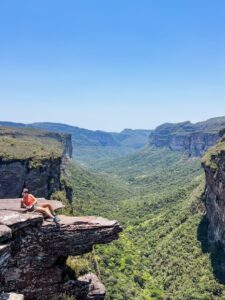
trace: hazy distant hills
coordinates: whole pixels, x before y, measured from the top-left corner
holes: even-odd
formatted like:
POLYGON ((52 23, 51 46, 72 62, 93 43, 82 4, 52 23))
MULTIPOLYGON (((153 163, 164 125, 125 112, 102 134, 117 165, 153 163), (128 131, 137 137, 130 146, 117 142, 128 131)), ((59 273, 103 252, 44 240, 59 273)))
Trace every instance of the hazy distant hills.
POLYGON ((9 122, 0 122, 0 126, 29 127, 43 129, 56 132, 71 134, 73 147, 73 156, 75 160, 81 164, 91 167, 110 159, 116 159, 133 153, 142 148, 147 144, 157 147, 165 147, 175 151, 181 151, 186 153, 190 156, 200 156, 210 147, 215 144, 219 137, 219 131, 223 128, 225 128, 225 117, 217 117, 201 122, 199 122, 194 124, 188 121, 180 123, 165 123, 159 126, 154 130, 134 129, 125 129, 119 133, 113 132, 107 132, 99 130, 95 131, 59 123, 43 122, 28 124, 9 122))
POLYGON ((132 153, 136 150, 141 148, 148 143, 148 138, 151 130, 147 130, 139 129, 135 130, 129 129, 125 129, 120 133, 100 131, 100 130, 95 131, 59 123, 44 122, 28 124, 12 122, 0 122, 0 126, 29 127, 43 129, 56 132, 63 133, 72 134, 73 156, 79 163, 87 165, 94 164, 96 161, 111 158, 115 158, 123 156, 132 153))
POLYGON ((94 131, 74 126, 64 124, 60 123, 42 122, 33 123, 29 124, 19 123, 14 122, 0 121, 0 126, 26 127, 30 127, 48 130, 58 132, 64 133, 71 134, 74 146, 128 146, 136 148, 139 148, 146 144, 151 130, 138 129, 132 130, 134 129, 125 129, 119 133, 111 132, 107 132, 99 130, 94 131))
POLYGON ((209 119, 208 120, 196 123, 192 123, 189 121, 178 123, 165 123, 157 127, 154 131, 154 133, 162 134, 167 135, 172 134, 176 134, 178 135, 191 133, 204 132, 210 133, 217 132, 221 129, 225 127, 225 116, 221 116, 223 117, 217 117, 209 119))
POLYGON ((123 146, 127 146, 135 148, 139 148, 146 144, 149 135, 151 131, 149 130, 140 130, 124 129, 121 133, 108 132, 97 130, 95 131, 77 127, 58 123, 34 123, 30 125, 35 127, 53 131, 62 132, 71 134, 74 146, 103 146, 101 147, 110 146, 116 146, 114 147, 123 146))

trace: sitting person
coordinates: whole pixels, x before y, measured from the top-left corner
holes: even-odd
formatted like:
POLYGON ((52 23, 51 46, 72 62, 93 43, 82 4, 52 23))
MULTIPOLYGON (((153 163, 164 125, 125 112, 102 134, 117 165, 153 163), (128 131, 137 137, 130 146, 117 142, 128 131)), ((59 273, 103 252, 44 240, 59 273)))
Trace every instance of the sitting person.
POLYGON ((23 208, 27 208, 28 211, 33 212, 31 211, 38 212, 39 212, 45 215, 53 221, 57 223, 58 221, 59 223, 60 219, 55 213, 53 209, 52 205, 46 203, 40 204, 39 204, 37 199, 31 194, 29 194, 29 190, 26 188, 24 188, 22 194, 23 197, 21 201, 21 207, 23 208))

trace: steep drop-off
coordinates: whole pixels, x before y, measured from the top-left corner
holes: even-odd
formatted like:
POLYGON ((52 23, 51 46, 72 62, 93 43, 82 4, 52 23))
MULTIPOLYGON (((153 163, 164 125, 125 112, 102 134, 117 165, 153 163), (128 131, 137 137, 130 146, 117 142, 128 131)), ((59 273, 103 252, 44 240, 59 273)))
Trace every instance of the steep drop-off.
POLYGON ((206 180, 205 193, 205 197, 204 197, 207 214, 207 218, 209 223, 208 228, 208 241, 212 255, 213 262, 214 266, 214 270, 215 274, 221 282, 225 283, 225 136, 223 136, 220 142, 213 147, 207 152, 203 158, 202 162, 205 172, 206 180))
POLYGON ((151 130, 147 130, 139 129, 140 130, 125 129, 119 133, 111 132, 107 132, 99 130, 95 131, 64 124, 59 123, 43 122, 28 124, 9 122, 0 121, 0 126, 12 126, 20 128, 37 128, 59 133, 70 134, 72 138, 72 144, 74 149, 73 154, 74 159, 80 163, 88 166, 92 166, 96 163, 103 160, 111 158, 121 157, 133 152, 138 149, 144 146, 148 141, 148 137, 151 130))
POLYGON ((52 193, 61 189, 61 182, 60 178, 62 169, 67 157, 71 157, 72 152, 71 137, 68 135, 49 132, 33 129, 27 129, 7 127, 0 127, 0 198, 20 197, 23 187, 28 187, 36 196, 49 198, 52 193))
MULTIPOLYGON (((89 201, 84 201, 78 194, 74 202, 76 206, 76 212, 83 214, 99 214, 103 217, 117 219, 123 226, 124 230, 119 240, 105 247, 99 246, 95 250, 103 283, 107 286, 106 300, 144 300, 149 299, 160 300, 164 299, 181 300, 187 299, 196 300, 216 300, 225 299, 225 286, 219 282, 213 271, 211 254, 205 250, 206 238, 204 215, 204 206, 201 200, 204 189, 204 177, 199 158, 190 159, 180 151, 172 151, 166 148, 147 147, 138 153, 103 164, 99 169, 104 175, 105 180, 109 179, 113 182, 118 182, 130 191, 122 193, 118 188, 112 199, 111 193, 103 198, 103 191, 96 200, 91 194, 92 187, 91 181, 85 182, 87 178, 83 178, 83 184, 79 187, 90 197, 89 201)), ((78 185, 73 177, 74 186, 78 185)))
MULTIPOLYGON (((104 299, 105 292, 105 288, 94 274, 90 273, 78 278, 75 277, 66 263, 68 255, 80 255, 92 251, 93 244, 104 244, 118 238, 118 234, 122 229, 116 221, 111 221, 98 217, 72 217, 60 216, 61 220, 57 226, 53 223, 44 221, 43 216, 37 213, 27 213, 19 208, 20 204, 20 199, 8 199, 8 201, 0 200, 0 292, 18 292, 24 295, 26 300, 55 300, 62 299, 64 293, 74 296, 79 300, 99 300, 104 299)), ((51 201, 51 205, 60 207, 60 203, 56 201, 51 201)))

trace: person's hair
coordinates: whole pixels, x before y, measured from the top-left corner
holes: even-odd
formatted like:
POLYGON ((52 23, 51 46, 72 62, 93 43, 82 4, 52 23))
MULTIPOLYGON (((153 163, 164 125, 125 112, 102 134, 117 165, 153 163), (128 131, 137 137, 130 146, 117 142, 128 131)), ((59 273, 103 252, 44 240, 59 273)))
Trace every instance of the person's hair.
POLYGON ((23 193, 29 193, 29 190, 26 188, 24 188, 23 191, 23 193))

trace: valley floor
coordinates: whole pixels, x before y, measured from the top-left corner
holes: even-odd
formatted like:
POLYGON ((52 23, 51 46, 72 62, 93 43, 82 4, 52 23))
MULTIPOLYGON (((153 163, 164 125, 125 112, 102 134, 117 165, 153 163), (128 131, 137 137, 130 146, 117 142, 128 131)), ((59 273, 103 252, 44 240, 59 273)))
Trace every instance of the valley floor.
POLYGON ((116 219, 123 225, 124 231, 121 235, 119 240, 109 245, 96 247, 94 254, 77 259, 73 266, 77 274, 82 273, 82 269, 94 268, 107 287, 107 300, 149 300, 153 299, 190 300, 208 300, 225 299, 225 286, 219 283, 216 277, 216 263, 207 251, 207 223, 204 217, 204 208, 202 201, 204 186, 204 178, 199 159, 188 159, 178 152, 174 152, 164 149, 147 148, 141 151, 122 158, 107 162, 102 162, 92 171, 85 170, 74 164, 67 169, 67 176, 74 189, 73 214, 99 215, 112 219, 116 219))

